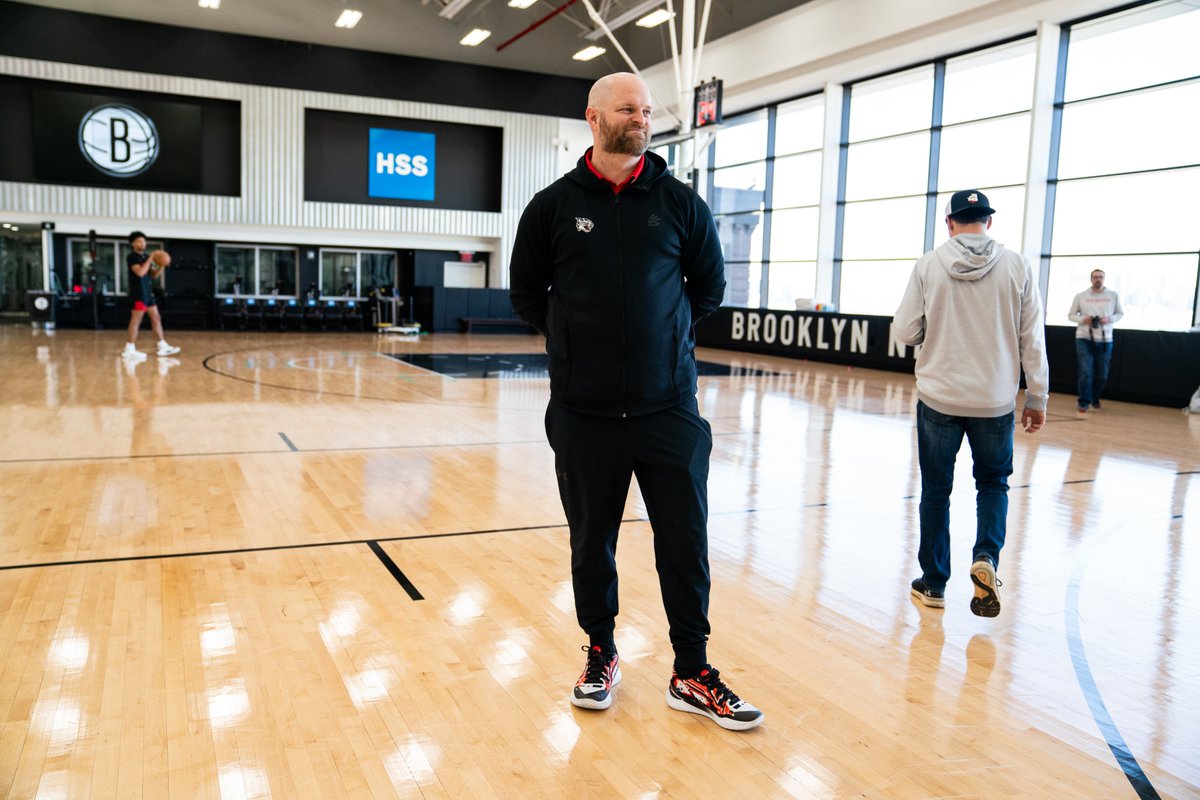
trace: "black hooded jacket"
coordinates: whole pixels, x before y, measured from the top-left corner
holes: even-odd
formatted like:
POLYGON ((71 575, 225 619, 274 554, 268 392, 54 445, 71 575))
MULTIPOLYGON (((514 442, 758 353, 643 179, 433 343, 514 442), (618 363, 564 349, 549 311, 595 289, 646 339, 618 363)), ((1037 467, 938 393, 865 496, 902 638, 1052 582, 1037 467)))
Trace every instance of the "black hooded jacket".
POLYGON ((579 413, 618 417, 652 413, 676 405, 697 392, 693 324, 720 306, 725 287, 722 251, 711 212, 697 193, 670 175, 662 158, 648 151, 641 175, 617 194, 580 159, 576 168, 534 196, 521 217, 510 262, 510 296, 515 313, 547 335, 552 401, 579 413))

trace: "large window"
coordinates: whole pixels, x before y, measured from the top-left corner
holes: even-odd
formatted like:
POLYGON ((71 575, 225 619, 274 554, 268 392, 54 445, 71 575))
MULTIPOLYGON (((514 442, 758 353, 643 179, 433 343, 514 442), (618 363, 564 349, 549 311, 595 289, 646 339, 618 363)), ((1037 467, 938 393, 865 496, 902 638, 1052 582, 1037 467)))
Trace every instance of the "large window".
POLYGON ((848 129, 845 133, 846 165, 842 243, 840 308, 847 313, 892 315, 905 288, 913 261, 925 250, 926 217, 935 80, 935 67, 931 65, 855 85, 849 89, 850 108, 848 129))
POLYGON ((1071 324, 1065 315, 1075 294, 1088 288, 1088 274, 1095 268, 1106 270, 1106 285, 1120 293, 1126 314, 1118 328, 1187 329, 1196 322, 1197 275, 1200 270, 1200 228, 1191 209, 1200 190, 1200 35, 1200 8, 1193 2, 1175 0, 1144 6, 1071 27, 1063 92, 1057 107, 1061 116, 1061 134, 1053 194, 1053 228, 1048 263, 1047 321, 1051 324, 1071 324))
POLYGON ((1191 209, 1200 190, 1200 7, 1195 0, 1160 0, 1064 27, 1051 33, 1060 56, 1038 63, 1036 38, 1026 37, 845 86, 838 144, 830 142, 826 97, 807 97, 727 119, 707 159, 703 187, 716 219, 727 264, 727 305, 792 309, 801 300, 831 301, 845 313, 891 315, 898 304, 916 258, 948 239, 943 213, 950 194, 965 188, 982 189, 997 210, 988 234, 1013 251, 1036 249, 1024 222, 1045 220, 1039 273, 1049 324, 1065 324, 1073 295, 1087 288, 1090 269, 1104 268, 1109 286, 1121 294, 1125 315, 1118 327, 1178 330, 1200 324, 1200 228, 1191 209), (1031 201, 1026 179, 1046 169, 1046 205, 1031 201), (1056 86, 1055 103, 1033 109, 1034 86, 1056 86), (1031 148, 1031 131, 1043 131, 1031 148), (837 158, 837 176, 827 174, 837 158))
POLYGON ((949 235, 944 223, 944 208, 954 191, 971 188, 984 190, 996 211, 988 234, 1014 251, 1022 250, 1026 174, 1028 167, 1032 100, 1036 57, 1034 40, 1025 40, 946 60, 938 161, 938 195, 933 211, 934 246, 945 242, 949 235))
POLYGON ((297 264, 296 251, 290 249, 258 248, 259 274, 258 293, 263 295, 274 294, 285 296, 295 296, 297 292, 297 264))
POLYGON ((396 283, 396 257, 394 252, 329 249, 323 249, 321 253, 320 290, 323 295, 338 295, 356 297, 367 297, 373 290, 383 287, 394 287, 396 283))
POLYGON ((771 232, 767 281, 767 308, 792 309, 815 300, 816 292, 819 212, 824 114, 823 96, 817 95, 779 106, 775 115, 772 195, 769 200, 771 232))
POLYGON ((295 249, 252 245, 216 245, 216 291, 218 295, 247 294, 297 296, 297 254, 295 249))
POLYGON ((762 301, 762 263, 765 256, 764 249, 768 138, 768 112, 763 111, 741 116, 719 131, 709 152, 711 167, 709 178, 708 202, 714 214, 726 264, 726 303, 735 306, 758 307, 762 301))
POLYGON ((891 315, 901 298, 914 262, 922 253, 948 240, 943 211, 952 192, 969 188, 984 190, 996 211, 989 234, 1013 250, 1021 250, 1035 62, 1035 41, 1024 39, 851 87, 842 247, 840 307, 844 312, 891 315))
POLYGON ((798 300, 810 300, 815 295, 824 107, 822 96, 806 98, 734 119, 718 132, 711 151, 707 199, 714 213, 726 261, 727 305, 795 309, 798 300))

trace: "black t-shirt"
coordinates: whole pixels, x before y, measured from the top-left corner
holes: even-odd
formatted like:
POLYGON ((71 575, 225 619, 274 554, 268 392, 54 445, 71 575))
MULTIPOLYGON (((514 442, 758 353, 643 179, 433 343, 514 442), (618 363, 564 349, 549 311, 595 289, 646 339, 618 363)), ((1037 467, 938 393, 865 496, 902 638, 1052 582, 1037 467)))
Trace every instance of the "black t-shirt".
POLYGON ((148 251, 140 254, 132 250, 127 257, 127 265, 129 269, 129 295, 134 302, 139 301, 148 306, 156 304, 156 299, 152 290, 152 279, 149 271, 144 275, 140 276, 132 269, 136 266, 140 266, 150 258, 148 251))

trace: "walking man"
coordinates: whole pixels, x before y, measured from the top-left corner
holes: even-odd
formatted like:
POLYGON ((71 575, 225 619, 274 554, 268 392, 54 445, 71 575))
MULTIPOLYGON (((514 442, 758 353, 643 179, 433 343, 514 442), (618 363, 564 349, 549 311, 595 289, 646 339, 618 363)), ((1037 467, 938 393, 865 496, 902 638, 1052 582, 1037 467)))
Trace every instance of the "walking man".
POLYGON ((1026 259, 985 234, 995 212, 982 192, 969 189, 953 194, 945 211, 950 240, 918 259, 892 325, 896 339, 908 345, 921 345, 916 362, 918 453, 921 479, 919 564, 923 574, 911 583, 912 594, 927 607, 944 608, 944 592, 950 573, 949 503, 956 457, 965 434, 970 447, 976 488, 977 531, 970 574, 975 589, 970 608, 978 616, 994 617, 1001 611, 996 570, 1006 534, 1008 478, 1012 473, 1015 400, 1022 368, 1027 382, 1022 424, 1028 434, 1043 428, 1049 388, 1042 311, 1036 280, 1026 259))
POLYGON ((160 315, 152 288, 152 280, 158 277, 163 268, 146 250, 146 236, 140 231, 133 231, 128 238, 132 249, 126 258, 129 275, 129 293, 133 303, 127 334, 127 340, 122 355, 126 360, 143 361, 148 357, 136 348, 136 342, 143 317, 148 315, 157 341, 157 356, 164 357, 178 353, 180 349, 166 342, 160 315))
POLYGON ((1090 273, 1091 287, 1075 296, 1069 313, 1070 320, 1077 324, 1075 338, 1077 361, 1078 399, 1078 411, 1081 415, 1087 413, 1089 406, 1097 410, 1101 409, 1100 396, 1106 382, 1113 348, 1113 325, 1123 317, 1123 310, 1117 293, 1105 287, 1105 272, 1097 268, 1090 273))
POLYGON ((698 413, 693 324, 719 306, 725 287, 722 253, 711 211, 691 189, 668 175, 663 158, 646 152, 651 132, 651 96, 644 82, 630 73, 602 77, 591 89, 586 114, 595 142, 572 171, 536 195, 522 214, 511 260, 511 298, 515 311, 547 336, 551 398, 546 413, 546 431, 553 451, 560 495, 570 528, 573 588, 578 623, 589 638, 586 665, 573 690, 571 702, 582 708, 608 709, 621 676, 614 634, 619 597, 615 555, 620 523, 632 476, 637 477, 653 531, 655 558, 674 656, 674 670, 665 695, 671 708, 707 716, 725 729, 744 730, 761 724, 763 713, 733 693, 707 659, 709 573, 707 533, 707 479, 712 442, 710 426, 698 413))

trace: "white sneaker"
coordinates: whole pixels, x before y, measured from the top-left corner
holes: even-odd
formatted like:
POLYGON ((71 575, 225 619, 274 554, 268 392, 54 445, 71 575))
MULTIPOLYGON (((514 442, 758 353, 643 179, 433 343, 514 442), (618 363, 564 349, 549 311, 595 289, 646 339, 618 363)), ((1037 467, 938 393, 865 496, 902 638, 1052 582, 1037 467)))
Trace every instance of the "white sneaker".
POLYGON ((157 352, 157 356, 161 357, 173 355, 180 352, 180 348, 176 346, 170 346, 164 339, 158 343, 157 352))
POLYGON ((145 361, 149 356, 130 345, 127 345, 123 350, 121 354, 124 359, 132 361, 145 361))

